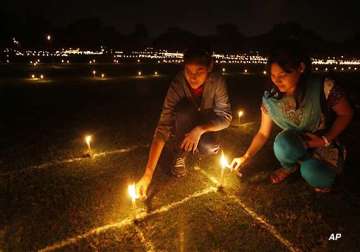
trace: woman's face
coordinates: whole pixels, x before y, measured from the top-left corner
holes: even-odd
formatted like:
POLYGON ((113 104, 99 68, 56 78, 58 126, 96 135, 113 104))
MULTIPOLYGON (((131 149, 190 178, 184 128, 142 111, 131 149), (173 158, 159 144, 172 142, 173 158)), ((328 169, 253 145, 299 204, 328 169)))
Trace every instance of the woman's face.
POLYGON ((305 63, 300 63, 299 67, 297 69, 293 69, 290 73, 288 73, 277 63, 272 63, 270 73, 271 71, 271 78, 272 82, 276 85, 280 92, 286 93, 291 95, 296 89, 299 80, 304 71, 305 67, 305 63))
POLYGON ((185 77, 187 81, 193 89, 195 89, 203 85, 207 78, 208 77, 209 69, 208 67, 193 63, 190 63, 185 65, 185 77))

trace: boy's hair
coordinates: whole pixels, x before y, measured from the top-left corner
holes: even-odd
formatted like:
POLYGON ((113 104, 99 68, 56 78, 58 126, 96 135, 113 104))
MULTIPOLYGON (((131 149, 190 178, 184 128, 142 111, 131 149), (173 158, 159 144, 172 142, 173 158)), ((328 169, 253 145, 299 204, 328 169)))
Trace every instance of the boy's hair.
POLYGON ((191 63, 201 65, 207 67, 211 67, 212 63, 212 56, 210 51, 204 48, 196 47, 190 47, 192 48, 188 48, 184 53, 183 60, 184 58, 184 64, 188 64, 191 63))

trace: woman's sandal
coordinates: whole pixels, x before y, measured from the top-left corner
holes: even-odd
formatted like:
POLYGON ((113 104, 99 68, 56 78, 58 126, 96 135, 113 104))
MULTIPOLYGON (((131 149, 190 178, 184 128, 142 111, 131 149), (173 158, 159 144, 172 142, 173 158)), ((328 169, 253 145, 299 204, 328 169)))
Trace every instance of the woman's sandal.
POLYGON ((285 179, 293 173, 298 170, 298 166, 297 166, 292 170, 294 171, 288 171, 288 170, 284 168, 280 168, 276 170, 271 174, 270 179, 273 185, 274 184, 278 184, 285 180, 285 179))
POLYGON ((327 193, 331 192, 331 188, 314 188, 315 192, 322 193, 327 193))

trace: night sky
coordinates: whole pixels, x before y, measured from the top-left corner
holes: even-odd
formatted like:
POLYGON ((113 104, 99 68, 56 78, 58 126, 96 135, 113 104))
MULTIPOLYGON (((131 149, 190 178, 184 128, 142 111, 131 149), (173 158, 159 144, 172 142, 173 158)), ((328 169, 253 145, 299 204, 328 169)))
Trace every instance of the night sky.
POLYGON ((99 17, 107 25, 113 25, 122 33, 132 32, 136 23, 143 23, 148 27, 150 35, 154 36, 164 31, 170 26, 177 26, 201 35, 215 33, 216 25, 223 23, 233 23, 238 25, 240 32, 247 36, 256 35, 267 32, 277 23, 291 21, 297 22, 305 28, 313 30, 327 40, 341 41, 350 37, 355 33, 359 31, 360 19, 359 11, 360 7, 359 1, 351 1, 295 0, 291 1, 279 0, 238 0, 220 1, 188 0, 177 1, 165 0, 150 1, 140 0, 107 0, 97 1, 85 0, 63 1, 48 0, 44 1, 33 1, 7 0, 1 4, 3 9, 15 12, 19 15, 31 14, 44 16, 58 26, 64 26, 80 18, 89 17, 99 17))

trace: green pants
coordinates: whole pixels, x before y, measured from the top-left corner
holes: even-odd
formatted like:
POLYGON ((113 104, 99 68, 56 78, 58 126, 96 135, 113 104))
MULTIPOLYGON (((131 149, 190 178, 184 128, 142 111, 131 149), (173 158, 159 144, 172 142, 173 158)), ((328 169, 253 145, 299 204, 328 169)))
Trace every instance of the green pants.
POLYGON ((295 130, 284 130, 276 136, 274 144, 274 152, 276 157, 281 164, 283 168, 291 170, 297 163, 300 163, 300 171, 302 176, 311 186, 320 188, 331 187, 334 182, 336 176, 336 172, 323 162, 315 158, 313 158, 311 154, 305 146, 300 132, 295 130))

